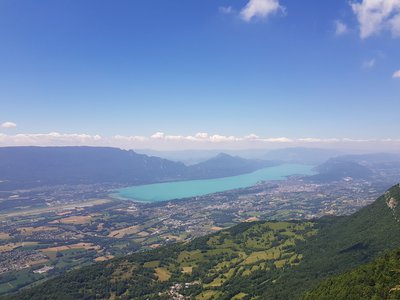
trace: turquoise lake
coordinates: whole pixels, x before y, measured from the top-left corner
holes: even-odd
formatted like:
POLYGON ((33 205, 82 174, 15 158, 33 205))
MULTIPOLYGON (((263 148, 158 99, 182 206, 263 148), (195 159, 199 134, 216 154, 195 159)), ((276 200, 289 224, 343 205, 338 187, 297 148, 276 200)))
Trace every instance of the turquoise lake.
POLYGON ((116 197, 141 202, 153 202, 199 196, 219 192, 252 186, 261 181, 272 180, 280 180, 291 175, 311 175, 316 173, 311 169, 315 166, 295 164, 284 164, 282 165, 261 169, 252 173, 229 177, 213 179, 199 180, 181 181, 134 186, 120 189, 113 195, 116 197))

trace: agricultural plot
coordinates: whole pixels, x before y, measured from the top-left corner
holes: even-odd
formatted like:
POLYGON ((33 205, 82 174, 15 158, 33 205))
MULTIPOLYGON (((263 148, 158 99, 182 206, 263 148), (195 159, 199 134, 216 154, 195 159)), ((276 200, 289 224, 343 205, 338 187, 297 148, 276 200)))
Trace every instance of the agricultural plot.
POLYGON ((9 234, 4 232, 0 232, 0 240, 5 240, 10 239, 10 235, 9 234))
MULTIPOLYGON (((190 243, 170 247, 179 247, 180 251, 160 251, 152 252, 152 255, 138 254, 132 257, 130 261, 120 262, 113 276, 113 280, 117 278, 126 280, 141 281, 147 275, 142 287, 151 290, 153 286, 158 288, 157 293, 166 294, 172 292, 165 289, 169 286, 181 285, 179 293, 194 296, 193 299, 214 299, 227 297, 227 292, 231 284, 248 280, 258 272, 269 272, 276 275, 274 272, 297 265, 302 259, 302 254, 296 252, 296 245, 304 241, 304 237, 317 233, 312 222, 257 222, 255 223, 246 223, 231 229, 220 231, 212 235, 199 239, 195 248, 190 247, 190 243), (123 266, 132 265, 134 261, 135 271, 123 266)), ((234 299, 242 299, 247 298, 248 294, 241 292, 228 296, 234 299)), ((133 295, 139 291, 128 290, 125 295, 133 295)))
POLYGON ((88 215, 84 216, 72 216, 49 222, 51 224, 59 224, 57 223, 69 224, 80 225, 85 224, 90 222, 92 218, 92 216, 88 215))
POLYGON ((109 235, 108 235, 109 237, 118 238, 122 238, 127 235, 130 235, 138 233, 140 231, 140 227, 138 226, 130 226, 122 229, 111 231, 109 235))
POLYGON ((47 231, 55 231, 58 229, 54 227, 44 226, 39 226, 37 227, 22 227, 17 229, 17 232, 18 230, 20 234, 29 236, 30 235, 34 234, 32 233, 47 231))

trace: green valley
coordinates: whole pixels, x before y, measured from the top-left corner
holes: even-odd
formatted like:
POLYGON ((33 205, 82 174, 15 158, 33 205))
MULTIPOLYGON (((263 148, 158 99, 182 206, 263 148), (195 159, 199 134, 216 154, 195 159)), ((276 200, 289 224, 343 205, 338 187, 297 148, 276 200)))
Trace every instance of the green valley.
POLYGON ((375 259, 389 250, 400 248, 400 228, 397 204, 400 199, 400 186, 396 185, 370 205, 350 216, 338 217, 327 217, 311 221, 265 222, 244 223, 208 236, 200 237, 186 243, 175 244, 110 260, 76 270, 4 299, 40 299, 45 294, 47 299, 174 299, 270 299, 294 299, 302 297, 304 293, 317 287, 320 282, 333 275, 344 273, 375 259))

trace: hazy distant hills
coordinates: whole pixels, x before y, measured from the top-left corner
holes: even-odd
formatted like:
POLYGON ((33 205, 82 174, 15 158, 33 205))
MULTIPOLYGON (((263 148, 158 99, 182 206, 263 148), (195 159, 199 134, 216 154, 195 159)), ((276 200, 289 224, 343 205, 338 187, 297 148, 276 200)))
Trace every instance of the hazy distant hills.
POLYGON ((137 152, 148 155, 156 156, 175 161, 179 161, 189 165, 197 164, 197 163, 205 161, 214 157, 222 152, 233 156, 237 156, 248 159, 255 159, 273 161, 280 161, 284 163, 295 163, 316 165, 324 162, 331 158, 344 154, 343 152, 335 150, 315 148, 297 147, 291 147, 289 148, 285 148, 272 150, 260 149, 230 150, 192 150, 170 151, 160 151, 145 149, 138 150, 137 152))
MULTIPOLYGON (((248 159, 221 153, 209 159, 193 165, 186 165, 180 162, 137 153, 131 150, 103 147, 2 147, 0 151, 0 190, 27 188, 44 185, 112 183, 124 185, 133 185, 169 181, 192 179, 204 179, 231 176, 252 172, 262 168, 276 165, 280 163, 307 163, 316 162, 331 156, 338 152, 318 149, 290 148, 272 151, 264 155, 265 159, 248 159)), ((350 155, 333 157, 316 167, 319 174, 308 178, 317 182, 327 182, 350 177, 357 179, 369 178, 373 172, 396 170, 400 167, 400 155, 390 154, 369 154, 365 155, 350 155)))
POLYGON ((235 157, 224 153, 220 153, 215 157, 203 162, 188 167, 191 175, 197 178, 207 178, 224 177, 246 173, 252 172, 257 170, 261 168, 273 166, 279 164, 278 162, 262 160, 252 159, 246 159, 239 157, 235 157))
POLYGON ((332 158, 316 167, 318 174, 308 177, 309 180, 321 183, 342 180, 347 178, 358 179, 368 179, 375 174, 379 174, 382 170, 387 174, 391 170, 396 171, 400 166, 400 155, 387 153, 377 153, 375 154, 345 155, 332 158))
POLYGON ((128 151, 112 148, 90 147, 7 147, 0 149, 0 180, 7 180, 6 184, 13 187, 61 184, 83 184, 107 182, 136 184, 162 180, 182 178, 187 168, 181 163, 173 162, 163 159, 138 154, 133 151, 128 151))
POLYGON ((357 179, 366 179, 370 177, 373 173, 369 168, 358 163, 350 161, 343 161, 332 159, 327 162, 319 165, 316 169, 319 173, 308 178, 314 181, 323 183, 324 182, 336 181, 348 178, 357 179))
POLYGON ((287 163, 296 163, 316 165, 324 162, 331 158, 336 157, 344 153, 336 150, 315 148, 295 147, 291 148, 287 148, 272 150, 267 152, 262 158, 267 158, 271 160, 281 161, 287 163))
POLYGON ((131 185, 187 179, 194 179, 213 178, 236 175, 254 171, 274 163, 259 160, 248 160, 223 154, 197 165, 187 166, 179 162, 175 162, 156 157, 139 154, 131 150, 123 150, 115 148, 99 147, 5 147, 0 149, 0 189, 11 189, 26 188, 44 185, 71 184, 114 183, 126 185, 131 185))
POLYGON ((400 154, 390 153, 372 153, 370 154, 346 155, 339 156, 338 158, 342 161, 351 161, 366 165, 376 165, 389 163, 400 162, 400 154))
MULTIPOLYGON (((338 290, 345 286, 349 294, 355 281, 345 282, 340 277, 323 283, 319 288, 314 290, 319 283, 330 276, 343 273, 373 260, 389 250, 400 248, 400 230, 398 205, 400 200, 400 186, 396 185, 370 205, 350 216, 325 218, 312 221, 266 222, 244 223, 208 236, 198 238, 188 243, 168 246, 153 250, 115 259, 70 272, 62 276, 19 293, 9 299, 127 299, 172 299, 171 293, 176 293, 196 299, 298 299, 304 296, 308 299, 361 299, 356 297, 334 297, 336 293, 329 293, 334 298, 322 297, 321 290, 330 289, 332 284, 338 290), (313 290, 310 294, 303 294, 309 290, 313 290)), ((389 268, 372 265, 354 272, 367 272, 371 277, 362 275, 342 278, 367 280, 365 284, 387 292, 396 288, 399 281, 397 266, 398 262, 391 261, 399 255, 389 256, 389 268)), ((367 297, 363 299, 384 299, 379 297, 371 298, 367 297)))

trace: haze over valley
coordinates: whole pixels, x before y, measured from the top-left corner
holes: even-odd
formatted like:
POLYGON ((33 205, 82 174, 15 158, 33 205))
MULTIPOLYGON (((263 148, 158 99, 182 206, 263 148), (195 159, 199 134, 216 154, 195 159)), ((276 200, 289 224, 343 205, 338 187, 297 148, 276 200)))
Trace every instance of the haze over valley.
MULTIPOLYGON (((282 154, 300 152, 295 156, 297 164, 289 164, 282 160, 245 159, 223 154, 189 167, 181 163, 110 148, 75 147, 45 148, 24 147, 20 148, 0 148, 1 180, 2 189, 0 203, 1 213, 0 217, 1 249, 3 260, 0 265, 2 281, 0 285, 2 293, 10 293, 38 281, 56 276, 74 268, 140 251, 145 251, 187 241, 228 228, 242 222, 251 222, 265 220, 311 220, 328 215, 348 215, 373 201, 388 188, 400 180, 400 156, 391 154, 345 155, 332 157, 317 166, 310 165, 306 149, 282 149, 282 154), (121 198, 121 191, 132 191, 132 184, 136 184, 133 188, 144 190, 149 200, 156 195, 166 197, 169 201, 146 202, 121 198), (222 192, 208 193, 207 188, 210 184, 214 188, 221 188, 222 192), (194 193, 193 197, 179 197, 188 191, 194 193), (227 188, 230 184, 239 185, 237 189, 227 188), (305 164, 299 164, 302 157, 305 164), (145 177, 136 174, 150 174, 145 177), (169 192, 161 185, 167 185, 169 192)), ((316 154, 316 149, 310 149, 310 154, 316 154)))
POLYGON ((322 1, 268 0, 136 1, 84 0, 0 0, 0 300, 298 300, 400 299, 400 120, 398 116, 400 109, 400 0, 340 0, 322 1))

